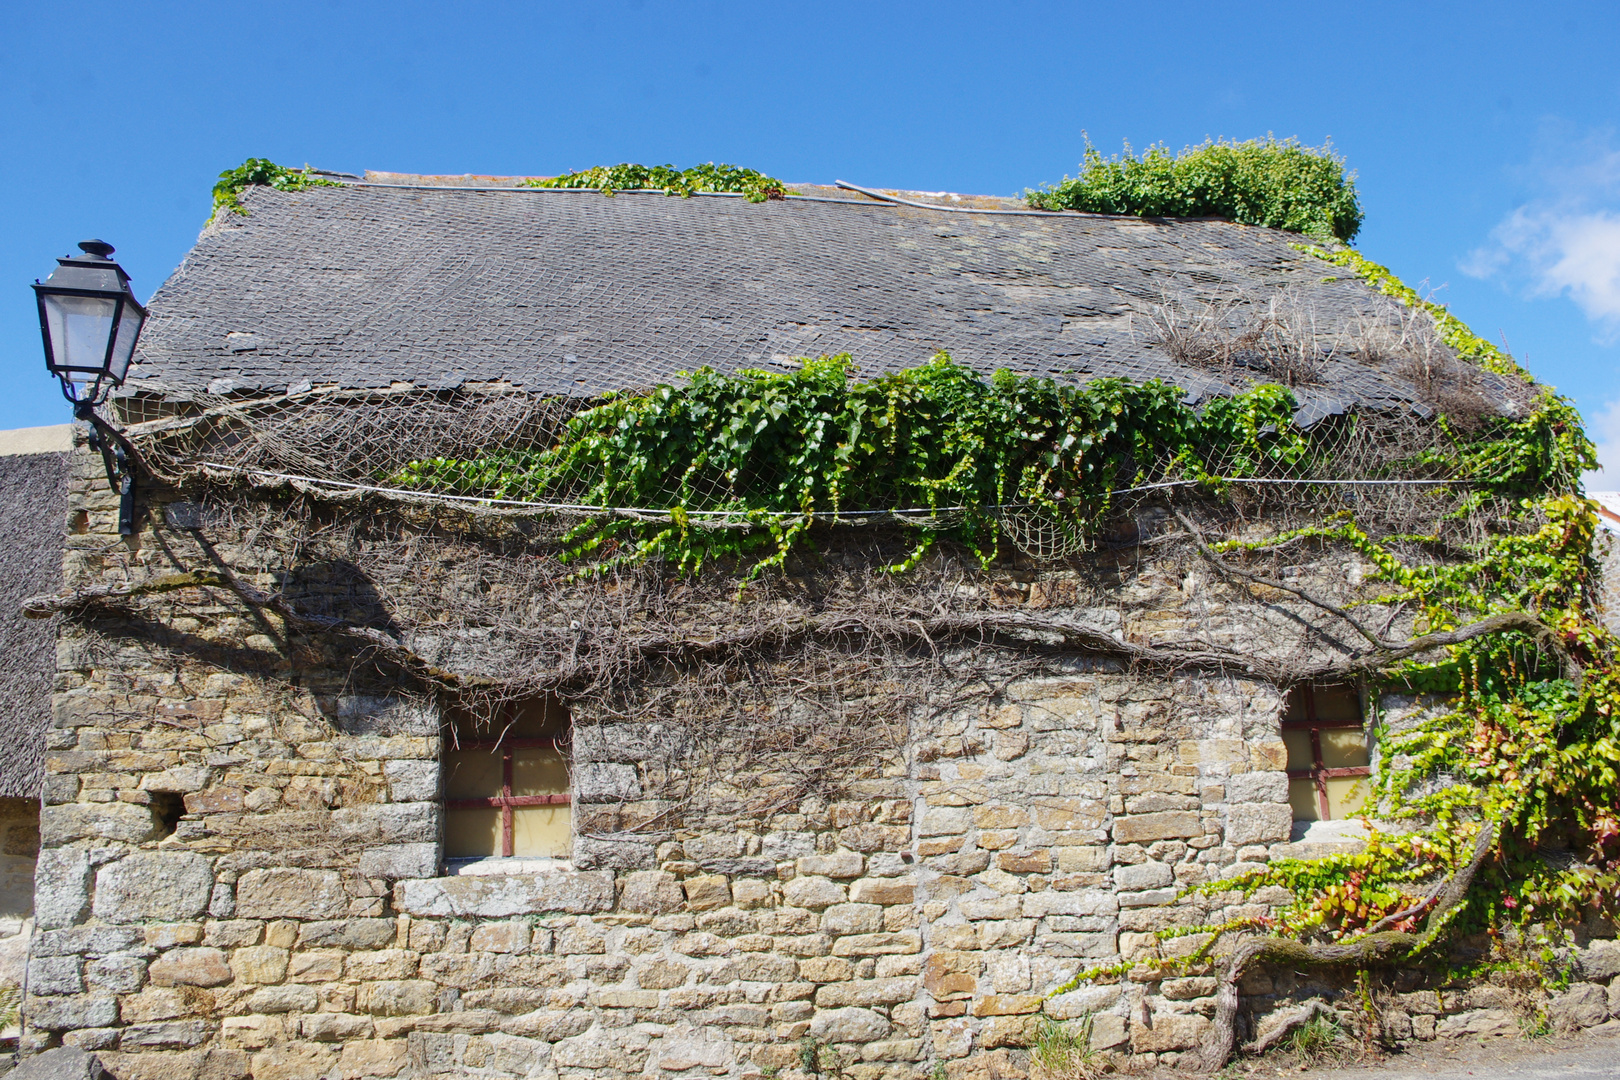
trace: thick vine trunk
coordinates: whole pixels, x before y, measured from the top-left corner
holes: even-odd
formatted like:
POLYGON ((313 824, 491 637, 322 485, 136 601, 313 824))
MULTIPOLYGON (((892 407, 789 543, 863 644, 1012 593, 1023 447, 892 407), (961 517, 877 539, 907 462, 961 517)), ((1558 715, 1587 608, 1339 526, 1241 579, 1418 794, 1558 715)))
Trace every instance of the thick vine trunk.
POLYGON ((1497 826, 1493 822, 1481 828, 1469 861, 1418 904, 1392 916, 1397 922, 1431 907, 1423 934, 1378 929, 1391 921, 1382 919, 1369 933, 1348 943, 1307 944, 1283 937, 1255 936, 1242 939, 1223 963, 1218 987, 1214 1030, 1199 1064, 1200 1071, 1213 1072, 1225 1066, 1235 1044, 1236 1019, 1240 1002, 1239 983, 1246 970, 1255 962, 1274 962, 1300 966, 1371 965, 1398 953, 1407 954, 1425 942, 1432 930, 1437 930, 1448 912, 1462 900, 1497 837, 1497 826))

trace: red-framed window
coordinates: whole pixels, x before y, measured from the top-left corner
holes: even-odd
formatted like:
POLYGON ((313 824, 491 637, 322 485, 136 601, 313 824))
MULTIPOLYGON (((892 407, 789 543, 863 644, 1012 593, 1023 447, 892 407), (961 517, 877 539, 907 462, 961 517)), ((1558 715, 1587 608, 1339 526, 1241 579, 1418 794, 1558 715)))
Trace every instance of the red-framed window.
POLYGON ((555 699, 541 698, 508 704, 491 719, 482 721, 456 713, 446 727, 443 760, 446 816, 445 853, 447 859, 529 856, 568 857, 571 853, 572 835, 567 712, 555 699))
POLYGON ((1288 751, 1287 769, 1290 802, 1295 820, 1342 820, 1362 811, 1370 790, 1370 752, 1360 693, 1354 686, 1305 684, 1290 690, 1281 722, 1281 734, 1288 751))

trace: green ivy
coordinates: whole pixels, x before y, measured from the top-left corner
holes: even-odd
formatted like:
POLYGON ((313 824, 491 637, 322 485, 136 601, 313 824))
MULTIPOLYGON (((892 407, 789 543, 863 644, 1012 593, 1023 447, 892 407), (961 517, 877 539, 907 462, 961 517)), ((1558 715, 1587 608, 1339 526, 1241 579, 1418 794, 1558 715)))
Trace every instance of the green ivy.
POLYGON ((1026 193, 1027 202, 1034 208, 1143 216, 1188 217, 1209 216, 1347 241, 1357 234, 1363 219, 1352 174, 1331 147, 1307 148, 1294 139, 1280 141, 1268 136, 1265 140, 1209 141, 1173 155, 1164 144, 1151 145, 1141 157, 1134 156, 1127 142, 1123 155, 1106 158, 1088 142, 1079 176, 1026 193))
POLYGON ((670 560, 681 573, 693 573, 714 557, 772 551, 755 569, 779 563, 814 523, 862 511, 897 509, 929 511, 914 558, 942 535, 965 544, 988 561, 998 547, 997 507, 1032 503, 1077 538, 1107 516, 1116 490, 1169 463, 1191 477, 1206 476, 1206 459, 1231 476, 1288 470, 1301 459, 1307 440, 1293 425, 1294 398, 1284 387, 1265 386, 1212 402, 1199 414, 1182 404, 1183 392, 1165 383, 1099 379, 1080 387, 1000 371, 987 381, 942 353, 924 366, 857 382, 848 355, 807 361, 794 373, 743 371, 731 376, 700 368, 685 386, 661 386, 645 394, 616 395, 572 418, 555 447, 468 460, 417 461, 389 480, 390 484, 507 499, 559 499, 598 507, 658 508, 673 520, 660 523, 604 515, 571 532, 569 558, 581 559, 613 552, 612 561, 670 560), (692 524, 702 514, 722 514, 753 529, 702 529, 692 524))
POLYGON ((266 159, 250 158, 241 166, 222 172, 213 189, 213 207, 210 222, 223 210, 246 216, 247 212, 240 202, 239 196, 247 187, 255 185, 268 186, 280 191, 299 191, 318 186, 343 186, 337 182, 314 175, 311 167, 307 165, 300 169, 289 169, 266 159))
POLYGON ((747 168, 710 162, 680 171, 669 165, 647 166, 627 163, 611 166, 600 166, 555 177, 527 180, 525 186, 544 188, 575 188, 598 189, 609 197, 622 190, 662 190, 665 194, 687 197, 699 192, 741 193, 752 203, 785 198, 788 192, 784 182, 747 168))

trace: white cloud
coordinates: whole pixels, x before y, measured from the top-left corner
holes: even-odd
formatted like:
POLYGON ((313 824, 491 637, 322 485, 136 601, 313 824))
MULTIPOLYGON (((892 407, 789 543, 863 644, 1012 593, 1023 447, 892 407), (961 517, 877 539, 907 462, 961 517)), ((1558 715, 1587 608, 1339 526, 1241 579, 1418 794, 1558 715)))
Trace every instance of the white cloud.
POLYGON ((1521 284, 1531 296, 1568 295, 1597 326, 1604 343, 1620 342, 1620 149, 1615 149, 1613 133, 1606 131, 1579 141, 1549 136, 1530 171, 1540 195, 1511 212, 1492 232, 1490 243, 1468 254, 1460 268, 1475 278, 1498 277, 1521 284))
POLYGON ((1594 440, 1601 471, 1585 473, 1583 483, 1587 491, 1620 491, 1620 401, 1611 401, 1604 408, 1585 417, 1587 434, 1594 440))

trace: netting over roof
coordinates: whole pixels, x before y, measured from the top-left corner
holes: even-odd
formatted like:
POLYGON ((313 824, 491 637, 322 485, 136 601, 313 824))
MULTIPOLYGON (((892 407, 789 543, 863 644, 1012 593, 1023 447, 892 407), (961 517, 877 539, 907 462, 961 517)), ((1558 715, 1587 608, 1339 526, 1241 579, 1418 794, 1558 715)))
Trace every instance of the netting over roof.
MULTIPOLYGON (((864 377, 914 366, 941 349, 982 373, 1000 368, 1076 382, 1099 376, 1165 379, 1200 399, 1234 384, 1228 377, 1176 361, 1139 329, 1142 318, 1165 301, 1256 300, 1290 289, 1315 313, 1327 338, 1379 315, 1380 297, 1295 247, 1297 235, 1225 222, 939 212, 900 205, 792 199, 761 204, 730 198, 521 189, 394 188, 353 185, 288 193, 260 187, 243 194, 248 216, 224 215, 155 296, 129 389, 134 392, 274 393, 303 385, 377 388, 404 382, 432 390, 499 381, 533 392, 582 398, 663 381, 703 364, 722 371, 789 363, 795 357, 851 352, 864 377)), ((1315 384, 1297 388, 1304 423, 1358 405, 1391 409, 1415 399, 1400 373, 1347 355, 1329 357, 1315 384)))

